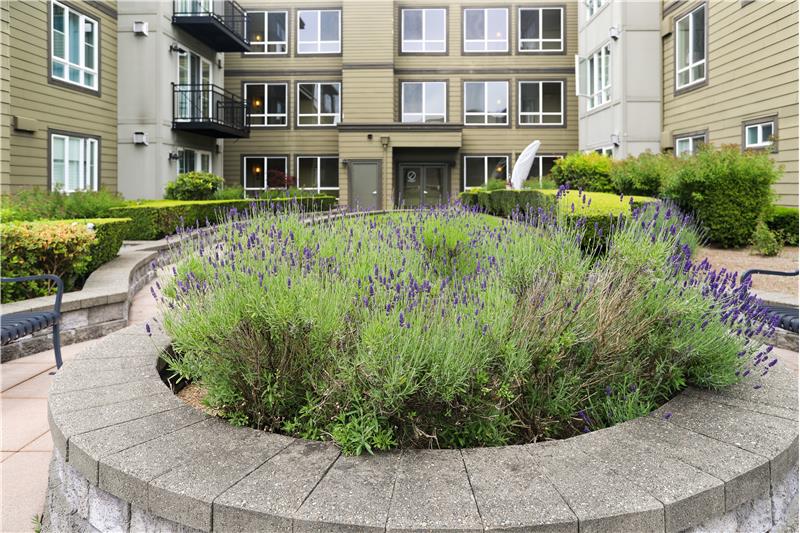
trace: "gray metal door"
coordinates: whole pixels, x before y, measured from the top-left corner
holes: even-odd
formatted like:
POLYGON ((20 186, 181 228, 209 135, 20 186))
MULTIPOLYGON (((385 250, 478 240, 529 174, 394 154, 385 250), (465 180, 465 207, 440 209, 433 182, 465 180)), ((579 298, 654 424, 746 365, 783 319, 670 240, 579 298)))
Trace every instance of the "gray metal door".
POLYGON ((380 203, 381 161, 377 160, 372 160, 368 161, 350 161, 348 165, 349 183, 349 204, 351 208, 363 210, 376 210, 380 209, 380 203))

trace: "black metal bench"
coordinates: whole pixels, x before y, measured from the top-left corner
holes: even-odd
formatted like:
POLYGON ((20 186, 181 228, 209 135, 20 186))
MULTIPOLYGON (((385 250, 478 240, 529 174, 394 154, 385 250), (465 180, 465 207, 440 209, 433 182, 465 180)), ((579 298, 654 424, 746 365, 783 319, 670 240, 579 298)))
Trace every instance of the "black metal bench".
POLYGON ((11 313, 0 315, 0 326, 2 331, 1 340, 3 346, 20 338, 45 329, 51 327, 53 328, 53 343, 57 369, 62 366, 60 339, 61 302, 63 293, 63 283, 59 276, 48 274, 9 278, 0 278, 0 283, 48 280, 56 284, 57 288, 55 303, 52 311, 38 311, 11 313))
MULTIPOLYGON (((771 303, 764 303, 764 306, 770 314, 777 315, 780 319, 778 327, 791 332, 798 333, 800 323, 798 307, 787 304, 771 303)), ((746 270, 742 275, 741 280, 744 281, 755 274, 762 275, 787 276, 796 276, 800 275, 800 270, 796 270, 792 272, 787 272, 758 269, 746 270)))

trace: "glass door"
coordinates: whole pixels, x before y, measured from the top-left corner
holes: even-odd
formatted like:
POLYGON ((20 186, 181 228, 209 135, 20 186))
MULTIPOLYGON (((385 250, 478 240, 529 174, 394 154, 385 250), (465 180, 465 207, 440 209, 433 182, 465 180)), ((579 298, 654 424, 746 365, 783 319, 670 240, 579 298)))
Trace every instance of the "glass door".
POLYGON ((424 206, 433 206, 442 204, 445 198, 444 189, 444 167, 440 166, 425 166, 423 169, 423 197, 422 201, 424 206))
POLYGON ((197 120, 206 119, 212 115, 211 110, 212 103, 211 98, 211 86, 212 80, 211 63, 192 52, 185 52, 178 55, 178 82, 179 88, 177 105, 178 109, 178 118, 187 120, 192 119, 197 120))
POLYGON ((400 166, 401 181, 400 200, 400 207, 410 208, 414 208, 421 205, 422 177, 422 166, 400 166))

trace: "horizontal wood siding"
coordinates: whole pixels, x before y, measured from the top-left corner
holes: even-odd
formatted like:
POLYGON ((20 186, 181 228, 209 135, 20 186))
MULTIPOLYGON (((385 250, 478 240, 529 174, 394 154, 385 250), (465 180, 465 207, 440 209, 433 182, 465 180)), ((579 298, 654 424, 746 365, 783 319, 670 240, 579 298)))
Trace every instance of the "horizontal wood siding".
MULTIPOLYGON (((117 20, 84 1, 77 5, 81 10, 99 22, 100 30, 99 48, 100 96, 48 82, 50 60, 48 46, 49 38, 48 1, 14 1, 9 4, 10 26, 10 115, 38 121, 37 130, 33 133, 12 130, 10 137, 10 172, 7 180, 4 173, 3 188, 5 193, 23 187, 46 187, 48 183, 48 129, 53 129, 100 137, 100 184, 103 189, 117 191, 117 20)), ((115 11, 117 3, 109 2, 108 7, 115 11)))
MULTIPOLYGON (((761 0, 743 5, 739 2, 712 0, 708 3, 708 85, 675 96, 674 34, 664 38, 663 55, 663 120, 665 133, 671 136, 708 129, 708 140, 715 145, 732 144, 742 145, 743 121, 778 116, 778 151, 773 157, 784 169, 782 178, 775 188, 780 204, 797 206, 798 200, 798 6, 796 2, 768 1, 761 0)), ((668 27, 674 30, 674 21, 698 4, 687 4, 684 8, 668 13, 668 27)))
POLYGON ((10 160, 11 156, 10 149, 11 120, 10 107, 10 51, 9 2, 3 0, 0 4, 0 194, 4 194, 10 188, 10 160))
POLYGON ((348 68, 343 71, 343 85, 342 100, 343 122, 368 123, 388 123, 394 120, 393 94, 395 89, 393 69, 368 69, 348 68))

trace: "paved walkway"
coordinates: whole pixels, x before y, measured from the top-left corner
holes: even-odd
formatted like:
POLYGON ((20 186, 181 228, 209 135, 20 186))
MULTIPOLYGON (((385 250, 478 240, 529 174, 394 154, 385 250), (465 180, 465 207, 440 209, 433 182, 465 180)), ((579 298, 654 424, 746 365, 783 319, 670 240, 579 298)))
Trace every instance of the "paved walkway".
MULTIPOLYGON (((0 371, 0 412, 2 416, 0 431, 0 476, 1 480, 0 497, 0 533, 30 532, 34 530, 34 517, 42 514, 46 491, 50 458, 53 449, 47 418, 47 394, 56 369, 53 349, 2 364, 0 371)), ((129 313, 129 324, 145 323, 157 312, 148 285, 136 294, 129 313)), ((85 349, 98 341, 97 339, 62 347, 62 355, 65 366, 85 349)))

